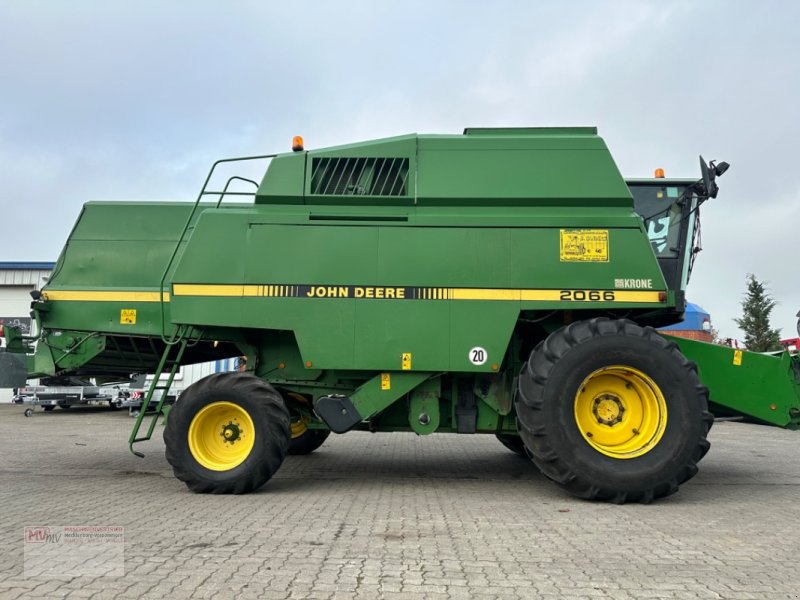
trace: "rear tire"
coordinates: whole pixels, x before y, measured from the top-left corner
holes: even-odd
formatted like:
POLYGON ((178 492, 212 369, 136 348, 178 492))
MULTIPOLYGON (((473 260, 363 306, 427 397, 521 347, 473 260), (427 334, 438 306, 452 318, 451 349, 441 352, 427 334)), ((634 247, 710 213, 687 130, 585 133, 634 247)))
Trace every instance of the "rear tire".
POLYGON ((307 455, 318 449, 330 435, 330 430, 322 429, 309 429, 308 424, 312 421, 307 412, 313 411, 313 405, 310 398, 299 393, 291 391, 284 391, 284 399, 290 412, 290 420, 291 438, 288 451, 288 455, 307 455))
POLYGON ((516 407, 521 436, 535 463, 544 474, 576 497, 616 502, 647 502, 675 493, 679 485, 696 475, 698 462, 710 448, 706 436, 713 419, 707 408, 708 391, 699 381, 695 365, 682 354, 675 343, 667 340, 648 327, 643 328, 630 321, 598 318, 574 323, 553 333, 533 351, 519 378, 516 407))
POLYGON ((173 468, 174 475, 186 484, 188 488, 197 493, 238 494, 251 492, 262 486, 277 472, 287 453, 290 437, 289 413, 280 395, 267 382, 248 374, 233 372, 211 375, 188 387, 171 410, 164 432, 167 460, 173 468))
POLYGON ((288 451, 288 455, 306 455, 311 453, 318 449, 330 435, 330 430, 310 429, 306 430, 290 440, 288 451))
POLYGON ((49 412, 53 410, 54 410, 55 406, 53 405, 46 405, 42 407, 45 412, 49 412))
POLYGON ((522 457, 528 458, 529 456, 523 441, 519 435, 509 434, 495 434, 500 443, 508 449, 518 455, 522 457))

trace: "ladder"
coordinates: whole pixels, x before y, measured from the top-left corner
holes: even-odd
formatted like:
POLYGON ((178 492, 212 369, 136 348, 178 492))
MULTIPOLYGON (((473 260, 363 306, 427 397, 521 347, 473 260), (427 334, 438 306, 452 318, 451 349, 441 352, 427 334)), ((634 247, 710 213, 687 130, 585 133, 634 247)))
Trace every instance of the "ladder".
POLYGON ((182 244, 186 238, 201 202, 208 195, 218 196, 215 207, 218 209, 226 196, 254 196, 254 192, 231 192, 227 190, 233 181, 243 181, 259 187, 258 182, 239 176, 229 177, 223 189, 209 191, 208 186, 218 166, 227 163, 273 159, 276 154, 221 159, 214 162, 195 201, 161 277, 159 288, 160 320, 160 336, 165 348, 141 407, 129 439, 129 449, 135 456, 144 457, 143 453, 134 450, 134 444, 151 439, 166 400, 168 391, 180 366, 183 355, 189 341, 187 334, 191 327, 179 324, 176 331, 168 337, 165 299, 169 294, 167 280, 182 244), (159 381, 168 364, 171 364, 166 384, 159 386, 159 381), (146 434, 139 436, 143 422, 146 417, 151 417, 146 434), (148 410, 157 390, 162 393, 153 410, 148 410), (176 354, 172 359, 173 348, 178 349, 176 354))
POLYGON ((183 355, 188 343, 188 338, 177 332, 166 346, 144 399, 129 439, 129 449, 136 456, 143 458, 144 454, 134 449, 133 445, 139 442, 146 441, 151 439, 166 400, 169 389, 180 366, 183 355), (163 385, 159 385, 160 378, 170 360, 172 364, 169 368, 167 382, 163 385), (144 419, 150 417, 149 425, 145 434, 139 437, 144 419), (149 408, 157 391, 161 392, 160 397, 153 408, 149 408), (171 360, 170 356, 174 347, 177 351, 171 360))

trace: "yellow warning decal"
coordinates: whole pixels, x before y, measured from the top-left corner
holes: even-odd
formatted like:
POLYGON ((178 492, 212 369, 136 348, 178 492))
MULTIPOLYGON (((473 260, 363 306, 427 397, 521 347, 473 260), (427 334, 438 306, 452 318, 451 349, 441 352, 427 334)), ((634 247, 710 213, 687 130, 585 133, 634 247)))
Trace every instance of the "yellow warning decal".
POLYGON ((391 389, 391 377, 390 373, 381 373, 381 390, 387 391, 391 389))
POLYGON ((402 370, 411 370, 412 366, 412 353, 402 353, 401 360, 401 366, 402 370))
POLYGON ((742 364, 743 354, 741 350, 736 350, 734 351, 733 360, 733 365, 736 366, 741 366, 742 364))
POLYGON ((120 309, 120 324, 127 325, 132 325, 136 324, 137 314, 137 309, 120 309))
POLYGON ((565 262, 609 262, 609 230, 561 230, 560 232, 560 261, 565 262))

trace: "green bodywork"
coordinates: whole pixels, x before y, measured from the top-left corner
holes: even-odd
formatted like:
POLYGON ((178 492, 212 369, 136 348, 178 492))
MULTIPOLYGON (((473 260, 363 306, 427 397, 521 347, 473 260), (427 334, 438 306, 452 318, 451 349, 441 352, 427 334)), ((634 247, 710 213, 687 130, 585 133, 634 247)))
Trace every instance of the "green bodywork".
POLYGON ((718 416, 743 416, 755 421, 792 429, 800 428, 800 355, 791 355, 788 351, 770 355, 744 351, 713 344, 680 338, 671 338, 678 344, 683 354, 696 363, 700 377, 704 385, 709 388, 712 412, 718 416))
MULTIPOLYGON (((285 392, 295 392, 314 402, 324 395, 347 395, 363 420, 357 427, 378 430, 516 432, 512 399, 516 374, 536 343, 566 323, 596 316, 619 316, 655 326, 676 323, 683 317, 685 282, 668 284, 642 218, 635 210, 630 186, 621 176, 605 144, 593 128, 467 129, 464 135, 411 135, 273 157, 250 204, 206 203, 205 187, 196 204, 161 202, 90 202, 84 207, 34 311, 41 333, 29 363, 29 376, 69 373, 109 376, 154 372, 169 342, 188 340, 180 361, 184 364, 245 355, 248 369, 285 392)), ((782 415, 757 413, 760 420, 786 426, 786 416, 798 403, 781 404, 782 415)), ((685 260, 690 247, 685 238, 677 258, 685 260)), ((676 200, 671 192, 663 196, 665 210, 676 200)), ((676 224, 681 226, 692 217, 688 207, 676 224)), ((325 427, 312 413, 312 427, 325 427)))

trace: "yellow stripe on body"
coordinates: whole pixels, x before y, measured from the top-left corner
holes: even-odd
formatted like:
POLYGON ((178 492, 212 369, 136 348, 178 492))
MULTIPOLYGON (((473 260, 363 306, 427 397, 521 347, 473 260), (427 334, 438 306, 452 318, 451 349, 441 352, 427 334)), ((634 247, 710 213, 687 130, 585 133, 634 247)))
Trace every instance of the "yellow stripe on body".
MULTIPOLYGON (((510 301, 589 303, 597 302, 656 303, 664 303, 664 291, 614 290, 591 290, 569 289, 561 290, 543 289, 463 288, 419 288, 418 299, 431 300, 510 301), (601 297, 591 297, 599 293, 601 297), (614 295, 609 299, 606 294, 614 295)), ((173 296, 192 297, 294 297, 298 290, 297 286, 284 285, 254 284, 173 284, 173 296)), ((54 290, 45 292, 45 299, 55 301, 120 302, 159 302, 159 291, 124 291, 54 290)), ((170 294, 164 291, 163 298, 164 302, 170 302, 170 294)))
POLYGON ((666 294, 666 292, 652 291, 630 291, 614 290, 615 302, 632 302, 655 303, 662 303, 666 301, 659 298, 661 294, 666 294))
MULTIPOLYGON (((159 302, 159 292, 155 291, 150 292, 140 291, 100 291, 78 290, 46 290, 44 293, 45 299, 49 301, 74 301, 97 302, 159 302)), ((163 298, 164 302, 170 302, 170 296, 168 292, 163 292, 163 298)))
POLYGON ((454 300, 489 300, 512 301, 520 301, 522 290, 506 289, 463 288, 453 288, 451 298, 454 300))
POLYGON ((534 289, 497 289, 475 288, 454 288, 450 290, 449 298, 456 300, 520 301, 559 302, 623 302, 646 303, 662 303, 666 301, 660 299, 660 294, 665 292, 653 291, 591 290, 572 289, 568 290, 534 289), (613 299, 595 298, 587 297, 590 292, 602 293, 607 292, 613 293, 613 299), (561 296, 566 292, 586 293, 586 297, 580 299, 572 298, 566 299, 561 296))
POLYGON ((521 295, 520 299, 524 301, 561 301, 561 290, 521 290, 521 295))
POLYGON ((173 284, 173 295, 178 296, 205 296, 230 297, 259 296, 259 285, 219 284, 206 285, 198 284, 173 284))

